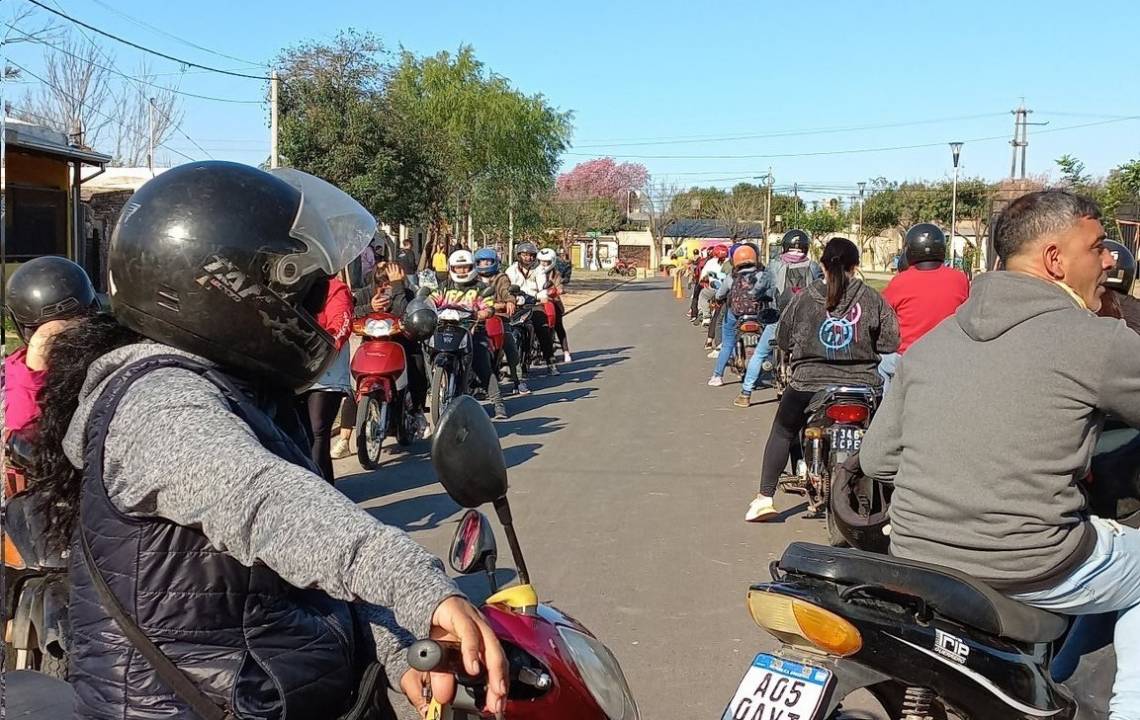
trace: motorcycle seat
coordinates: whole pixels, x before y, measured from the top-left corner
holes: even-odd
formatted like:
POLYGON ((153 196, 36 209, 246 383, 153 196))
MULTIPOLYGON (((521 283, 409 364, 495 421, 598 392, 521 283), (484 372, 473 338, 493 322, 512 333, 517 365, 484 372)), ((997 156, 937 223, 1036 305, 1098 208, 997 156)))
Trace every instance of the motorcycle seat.
POLYGON ((780 568, 787 572, 825 579, 844 585, 874 585, 892 592, 921 598, 937 614, 995 636, 1028 643, 1050 642, 1062 636, 1069 626, 1069 618, 1034 608, 1010 599, 983 583, 953 569, 851 549, 796 542, 788 546, 780 561, 780 568))

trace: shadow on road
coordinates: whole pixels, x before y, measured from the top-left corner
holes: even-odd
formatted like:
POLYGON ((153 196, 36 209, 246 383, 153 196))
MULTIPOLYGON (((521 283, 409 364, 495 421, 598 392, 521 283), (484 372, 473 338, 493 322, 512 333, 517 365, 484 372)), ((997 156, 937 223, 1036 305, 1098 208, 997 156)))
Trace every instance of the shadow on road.
POLYGON ((535 417, 531 418, 495 422, 499 437, 503 438, 511 435, 528 436, 544 435, 561 429, 566 426, 556 418, 550 417, 535 417))
POLYGON ((422 440, 411 447, 412 452, 383 456, 380 468, 374 471, 366 471, 362 469, 354 474, 341 476, 337 479, 336 488, 354 502, 361 502, 384 495, 393 494, 426 486, 437 481, 430 463, 430 441, 422 440))
POLYGON ((529 460, 537 455, 537 450, 542 447, 542 443, 527 443, 503 449, 503 455, 506 467, 511 468, 519 465, 529 460))
MULTIPOLYGON (((461 508, 444 492, 440 492, 401 500, 383 506, 366 508, 368 512, 380 522, 410 531, 416 531, 436 528, 460 512, 461 508)), ((429 478, 433 483, 435 479, 428 470, 429 478)))
MULTIPOLYGON (((454 578, 460 590, 474 602, 479 605, 492 594, 486 573, 479 573, 471 575, 462 575, 454 578)), ((496 568, 495 577, 498 586, 501 590, 517 579, 517 574, 512 568, 496 568)))
POLYGON ((807 510, 807 502, 801 502, 801 503, 778 514, 774 520, 769 523, 783 523, 792 517, 807 510))
POLYGON ((558 403, 568 402, 590 396, 598 388, 592 387, 575 388, 554 392, 548 392, 538 391, 526 396, 515 397, 510 399, 510 410, 515 414, 527 412, 558 403))

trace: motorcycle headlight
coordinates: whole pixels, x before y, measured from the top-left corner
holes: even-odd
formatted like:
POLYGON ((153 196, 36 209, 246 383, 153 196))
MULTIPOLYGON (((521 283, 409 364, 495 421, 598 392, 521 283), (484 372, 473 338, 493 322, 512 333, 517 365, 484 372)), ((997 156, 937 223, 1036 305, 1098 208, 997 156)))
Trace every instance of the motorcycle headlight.
POLYGON ((390 336, 392 331, 392 323, 390 320, 368 319, 364 326, 364 334, 369 337, 377 338, 390 336))
POLYGON ((591 694, 610 720, 640 720, 639 711, 618 662, 611 652, 597 639, 573 629, 560 626, 558 632, 566 645, 577 670, 591 694))

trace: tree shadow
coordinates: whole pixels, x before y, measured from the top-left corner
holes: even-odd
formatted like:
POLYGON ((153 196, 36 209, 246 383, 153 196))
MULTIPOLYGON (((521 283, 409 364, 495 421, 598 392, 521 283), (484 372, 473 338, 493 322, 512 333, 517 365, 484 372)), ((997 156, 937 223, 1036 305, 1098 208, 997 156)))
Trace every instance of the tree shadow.
POLYGON ((537 450, 542 447, 542 443, 525 443, 523 444, 510 447, 503 450, 503 455, 506 467, 511 468, 518 466, 537 456, 537 450))
POLYGON ((555 392, 534 392, 529 395, 511 398, 510 409, 515 414, 527 412, 554 404, 567 402, 588 397, 599 388, 593 387, 573 388, 555 392))
POLYGON ((579 351, 573 353, 576 359, 575 362, 579 359, 588 359, 602 356, 617 355, 626 351, 634 349, 634 346, 621 346, 623 347, 594 349, 579 351))
POLYGON ((441 492, 404 499, 381 506, 366 508, 367 512, 381 522, 411 532, 436 528, 452 518, 462 510, 446 493, 441 492))
POLYGON ((549 417, 530 418, 504 421, 496 421, 495 425, 500 439, 511 435, 526 436, 536 436, 555 432, 565 427, 557 418, 549 417))
POLYGON ((355 473, 338 476, 335 487, 351 500, 358 503, 385 495, 394 494, 430 485, 438 481, 430 464, 430 441, 419 441, 424 446, 415 452, 397 456, 381 456, 386 458, 377 470, 370 471, 362 469, 355 473))

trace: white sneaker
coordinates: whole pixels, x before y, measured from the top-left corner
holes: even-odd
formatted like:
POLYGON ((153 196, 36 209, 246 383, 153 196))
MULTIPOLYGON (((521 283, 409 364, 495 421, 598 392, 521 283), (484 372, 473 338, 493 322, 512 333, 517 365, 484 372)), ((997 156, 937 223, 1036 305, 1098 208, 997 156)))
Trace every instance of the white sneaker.
POLYGON ((708 327, 711 323, 711 319, 709 318, 703 318, 700 324, 704 327, 708 327))
POLYGON ((516 391, 520 396, 532 394, 530 389, 525 381, 520 380, 517 386, 516 391))
POLYGON ((567 351, 568 352, 564 352, 563 360, 565 363, 569 363, 573 361, 572 360, 571 353, 567 351))
POLYGON ((713 359, 718 357, 720 353, 720 349, 713 349, 707 354, 707 358, 713 359))
POLYGON ((778 514, 774 508, 773 498, 758 494, 751 503, 744 519, 748 522, 764 522, 774 517, 778 514))
POLYGON ((713 375, 708 381, 707 385, 711 387, 719 387, 723 385, 723 380, 721 376, 713 375))
POLYGON ((352 454, 352 450, 349 445, 349 441, 344 436, 340 436, 332 446, 330 454, 333 459, 342 459, 347 457, 352 454))

